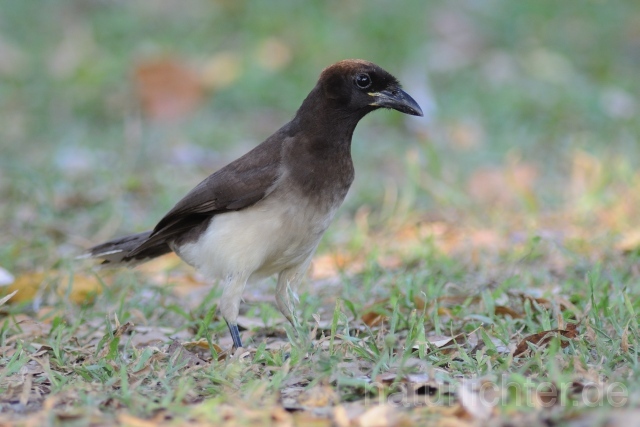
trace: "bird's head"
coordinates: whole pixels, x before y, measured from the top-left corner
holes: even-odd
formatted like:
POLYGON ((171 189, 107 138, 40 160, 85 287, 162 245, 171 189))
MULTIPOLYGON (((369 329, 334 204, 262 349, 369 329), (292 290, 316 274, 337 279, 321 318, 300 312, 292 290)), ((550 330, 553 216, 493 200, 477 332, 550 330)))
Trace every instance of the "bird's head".
POLYGON ((353 59, 340 61, 328 67, 321 73, 318 85, 323 92, 324 96, 340 109, 366 114, 371 111, 381 108, 387 108, 396 110, 406 114, 417 116, 423 116, 421 108, 413 98, 402 90, 398 80, 392 75, 380 67, 368 61, 353 59))

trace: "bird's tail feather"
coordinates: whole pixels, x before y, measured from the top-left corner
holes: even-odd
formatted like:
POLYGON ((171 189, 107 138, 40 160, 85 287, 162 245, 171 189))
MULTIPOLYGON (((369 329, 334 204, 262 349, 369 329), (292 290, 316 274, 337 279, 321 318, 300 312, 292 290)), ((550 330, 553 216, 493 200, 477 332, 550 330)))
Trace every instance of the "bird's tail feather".
POLYGON ((140 233, 131 235, 111 240, 88 249, 86 253, 78 258, 93 258, 102 259, 102 265, 108 264, 110 266, 138 264, 171 252, 173 251, 166 242, 162 242, 138 252, 133 256, 128 256, 132 251, 137 248, 147 240, 152 232, 147 231, 140 233))

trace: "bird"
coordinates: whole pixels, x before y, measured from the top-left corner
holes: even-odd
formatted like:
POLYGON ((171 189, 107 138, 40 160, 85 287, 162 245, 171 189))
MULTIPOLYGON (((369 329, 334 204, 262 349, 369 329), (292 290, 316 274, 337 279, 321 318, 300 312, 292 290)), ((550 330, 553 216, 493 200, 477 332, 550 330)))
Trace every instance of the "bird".
POLYGON ((356 58, 337 62, 323 69, 316 84, 304 100, 293 118, 268 138, 242 156, 208 176, 179 201, 151 230, 111 240, 88 249, 84 257, 99 259, 108 266, 133 266, 168 253, 173 252, 208 279, 221 279, 222 291, 218 309, 227 324, 235 349, 243 347, 237 323, 242 295, 247 283, 277 274, 275 301, 278 309, 288 321, 294 324, 294 293, 304 276, 320 241, 342 203, 354 179, 354 168, 351 153, 352 136, 359 121, 369 113, 379 109, 392 109, 408 115, 423 116, 422 110, 416 101, 402 89, 398 79, 374 63, 356 58))

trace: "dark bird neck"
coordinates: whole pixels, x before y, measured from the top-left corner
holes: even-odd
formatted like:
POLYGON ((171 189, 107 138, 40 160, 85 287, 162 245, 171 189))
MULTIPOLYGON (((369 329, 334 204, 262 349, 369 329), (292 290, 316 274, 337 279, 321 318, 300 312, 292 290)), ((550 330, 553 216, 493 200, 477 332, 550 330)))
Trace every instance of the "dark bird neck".
POLYGON ((353 133, 359 121, 367 114, 370 110, 350 110, 347 103, 341 99, 327 98, 318 84, 309 94, 303 102, 291 124, 296 129, 304 129, 306 134, 323 142, 327 149, 340 147, 349 151, 353 133))
POLYGON ((302 104, 295 117, 287 126, 288 135, 295 136, 295 143, 285 147, 284 156, 292 177, 304 194, 312 195, 324 204, 331 205, 341 204, 354 178, 354 169, 350 151, 352 136, 358 122, 369 111, 351 111, 338 101, 326 98, 317 85, 302 104))

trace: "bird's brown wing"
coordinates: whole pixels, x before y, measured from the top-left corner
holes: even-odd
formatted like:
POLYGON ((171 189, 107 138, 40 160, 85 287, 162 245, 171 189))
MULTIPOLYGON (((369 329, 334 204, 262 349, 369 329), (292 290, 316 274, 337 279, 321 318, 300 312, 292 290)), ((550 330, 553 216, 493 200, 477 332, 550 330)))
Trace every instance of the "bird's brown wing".
POLYGON ((144 250, 164 242, 169 242, 206 222, 214 215, 225 212, 241 210, 254 204, 266 196, 276 180, 280 172, 280 145, 277 138, 272 137, 258 146, 248 153, 208 177, 194 188, 169 211, 157 224, 147 240, 127 254, 127 258, 133 258, 144 250))

